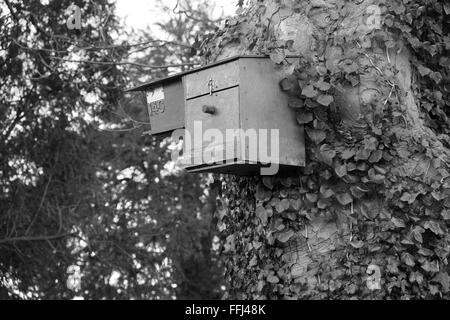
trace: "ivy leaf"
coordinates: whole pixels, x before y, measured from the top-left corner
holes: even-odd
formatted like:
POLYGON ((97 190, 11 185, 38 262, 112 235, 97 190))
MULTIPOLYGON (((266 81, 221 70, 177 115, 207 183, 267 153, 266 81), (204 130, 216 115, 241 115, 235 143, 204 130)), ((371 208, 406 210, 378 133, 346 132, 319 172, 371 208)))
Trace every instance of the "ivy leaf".
POLYGON ((361 42, 361 47, 367 49, 372 47, 372 42, 370 37, 363 37, 363 38, 361 42))
POLYGON ((280 183, 287 188, 291 187, 293 182, 291 177, 288 177, 280 179, 280 183))
POLYGON ((341 157, 343 160, 347 160, 351 158, 355 155, 355 151, 353 150, 345 150, 341 153, 341 157))
POLYGON ((285 78, 280 81, 280 86, 283 92, 292 92, 296 91, 299 87, 297 79, 295 76, 292 75, 285 78))
POLYGON ((225 253, 230 252, 234 252, 236 250, 235 245, 235 235, 230 235, 226 238, 226 242, 224 246, 224 251, 225 253))
POLYGON ((355 157, 356 160, 368 160, 371 154, 371 151, 365 148, 360 148, 356 154, 355 157))
POLYGON ((275 230, 279 231, 283 231, 284 230, 286 226, 283 223, 283 219, 279 218, 277 219, 276 220, 274 226, 275 230))
POLYGON ((332 175, 329 170, 325 170, 319 173, 320 177, 324 179, 325 180, 329 180, 332 176, 332 175))
POLYGON ((431 256, 435 253, 431 250, 426 248, 422 248, 418 250, 418 253, 424 256, 431 256))
POLYGON ((278 277, 273 275, 269 275, 267 278, 267 282, 274 284, 278 283, 279 282, 279 278, 278 277))
POLYGON ((428 221, 424 223, 424 228, 429 230, 433 232, 435 234, 439 236, 444 235, 445 233, 438 222, 434 221, 428 221))
POLYGON ((401 256, 401 260, 407 265, 411 267, 413 267, 415 264, 414 257, 410 254, 406 252, 403 252, 401 256))
POLYGON ((353 162, 347 162, 347 170, 348 172, 355 171, 357 169, 357 165, 353 162))
POLYGON ((317 203, 317 207, 320 209, 324 209, 328 206, 328 202, 324 199, 320 199, 317 203))
POLYGON ((291 199, 290 201, 290 205, 293 209, 297 211, 300 210, 302 204, 302 200, 300 199, 291 199))
POLYGON ((260 280, 257 285, 257 292, 260 293, 263 289, 265 285, 265 282, 262 280, 260 280))
POLYGON ((358 240, 354 240, 350 242, 350 245, 355 248, 358 249, 362 248, 364 246, 364 242, 360 240, 356 241, 358 240))
POLYGON ((318 195, 313 193, 307 193, 305 196, 308 201, 312 203, 316 203, 318 200, 318 195))
POLYGON ((358 65, 351 60, 349 59, 347 59, 341 67, 344 72, 348 74, 355 72, 357 72, 359 68, 358 65))
POLYGON ((407 192, 404 192, 401 198, 400 199, 401 201, 408 202, 410 204, 414 202, 417 196, 417 194, 411 194, 407 192))
POLYGON ((336 194, 336 198, 340 204, 344 206, 350 204, 353 200, 352 196, 348 193, 341 193, 337 195, 336 194))
POLYGON ((358 186, 354 186, 354 185, 350 187, 350 190, 353 197, 359 199, 363 198, 365 194, 368 190, 364 189, 358 186))
POLYGON ((280 50, 276 50, 278 51, 273 52, 270 54, 270 58, 274 63, 279 64, 280 64, 285 60, 286 56, 285 52, 280 50))
POLYGON ((428 68, 421 65, 420 64, 417 68, 421 76, 425 76, 430 74, 433 71, 428 68))
POLYGON ((258 241, 253 241, 252 245, 255 250, 258 250, 262 245, 262 243, 258 241))
POLYGON ((330 239, 338 233, 338 227, 335 222, 328 222, 323 225, 320 228, 319 232, 317 233, 317 237, 320 239, 330 239))
POLYGON ((399 267, 400 261, 396 259, 398 258, 396 257, 388 256, 387 259, 387 264, 386 268, 388 272, 394 274, 398 274, 399 272, 398 265, 399 267))
POLYGON ((221 232, 222 232, 227 229, 227 227, 226 223, 222 222, 224 221, 219 221, 221 222, 218 222, 217 227, 218 231, 221 232))
POLYGON ((305 129, 307 133, 309 138, 316 144, 318 145, 319 144, 326 138, 326 134, 324 131, 316 129, 308 128, 308 127, 305 129))
POLYGON ((319 103, 310 99, 306 99, 305 102, 307 107, 311 108, 312 109, 322 106, 319 103))
POLYGON ((327 82, 324 82, 321 78, 321 80, 315 83, 314 82, 314 86, 322 91, 329 91, 327 90, 331 89, 331 84, 327 82))
POLYGON ((449 292, 450 288, 450 276, 447 274, 449 273, 441 272, 439 274, 434 277, 431 281, 441 284, 444 293, 445 293, 449 292))
POLYGON ((299 112, 297 112, 297 116, 296 117, 298 124, 302 125, 305 124, 309 123, 309 122, 313 121, 313 115, 311 112, 307 112, 302 110, 299 112))
POLYGON ((345 176, 346 174, 347 176, 347 167, 345 163, 344 165, 338 166, 335 168, 335 171, 338 177, 341 178, 345 176))
POLYGON ((382 159, 383 153, 381 150, 374 150, 376 151, 372 152, 371 156, 370 156, 368 161, 371 163, 377 163, 382 159))
POLYGON ((329 95, 326 95, 322 94, 318 97, 317 102, 324 106, 329 106, 334 100, 333 96, 329 95))
POLYGON ((424 271, 435 273, 439 271, 439 265, 437 261, 431 261, 425 260, 427 261, 423 262, 421 266, 424 271))
POLYGON ((435 81, 437 85, 438 84, 443 80, 443 77, 441 73, 439 72, 433 72, 430 74, 430 78, 434 80, 434 83, 435 81))
POLYGON ((334 195, 334 191, 332 189, 328 188, 323 185, 320 188, 320 192, 323 198, 327 199, 328 198, 329 198, 334 195))
POLYGON ((216 212, 216 216, 217 216, 219 221, 220 221, 226 216, 227 212, 227 210, 226 209, 222 207, 223 208, 219 208, 216 212))
POLYGON ((376 174, 376 172, 372 167, 368 172, 368 177, 371 182, 382 184, 385 180, 385 176, 380 174, 376 174))
POLYGON ((386 175, 388 171, 383 167, 377 165, 373 165, 373 169, 374 169, 376 173, 383 175, 386 175))
POLYGON ((256 256, 252 256, 254 257, 250 260, 249 265, 250 268, 257 265, 257 260, 256 256))
POLYGON ((421 47, 422 43, 418 38, 414 36, 410 36, 408 40, 411 45, 413 48, 417 48, 421 47))
POLYGON ((304 107, 304 103, 303 100, 295 97, 289 97, 288 104, 289 107, 295 109, 299 109, 304 107))
POLYGON ((443 192, 438 191, 434 191, 432 192, 431 193, 431 194, 435 200, 440 201, 446 199, 447 195, 443 192))
POLYGON ((393 21, 392 19, 386 18, 388 19, 385 19, 384 23, 387 25, 385 26, 392 27, 394 22, 393 21))
POLYGON ((327 74, 328 70, 324 65, 317 65, 316 68, 317 73, 321 75, 321 76, 325 76, 327 74))
POLYGON ((267 224, 268 216, 266 209, 262 206, 258 206, 255 211, 256 215, 260 220, 263 225, 265 225, 267 224))
POLYGON ((439 286, 431 285, 430 283, 429 287, 429 291, 432 296, 433 294, 433 296, 438 294, 439 292, 440 294, 440 291, 438 287, 439 286))
POLYGON ((336 155, 336 151, 326 144, 325 144, 321 146, 319 150, 320 152, 320 160, 327 164, 331 166, 332 164, 333 159, 336 155))
POLYGON ((288 199, 284 199, 278 203, 275 207, 278 213, 281 213, 289 209, 290 205, 290 201, 288 199))
POLYGON ((266 201, 270 199, 272 194, 269 190, 268 190, 260 183, 259 183, 256 188, 255 197, 257 200, 262 201, 266 201))
POLYGON ((376 204, 369 202, 365 203, 362 203, 360 207, 361 213, 367 218, 373 220, 379 215, 378 209, 376 205, 376 204))
POLYGON ((409 278, 409 280, 411 283, 416 282, 420 285, 423 281, 423 275, 419 272, 412 272, 409 278))
POLYGON ((442 218, 445 220, 450 220, 450 210, 448 209, 444 209, 441 213, 442 218))
POLYGON ((450 15, 450 4, 444 4, 444 10, 447 15, 450 15))
POLYGON ((412 232, 412 234, 415 240, 420 243, 423 243, 423 239, 422 234, 423 233, 426 231, 421 227, 415 227, 412 232))
POLYGON ((272 177, 268 176, 264 176, 266 177, 263 177, 262 181, 265 187, 266 187, 271 190, 272 190, 274 186, 273 187, 273 182, 272 177))
POLYGON ((293 230, 290 230, 280 233, 276 236, 277 240, 281 242, 281 243, 285 243, 291 239, 294 234, 295 234, 293 230))
POLYGON ((403 220, 395 217, 393 217, 392 216, 391 221, 394 225, 395 227, 400 228, 405 228, 406 226, 403 220))
POLYGON ((316 91, 312 85, 307 85, 302 91, 302 95, 303 95, 309 98, 313 98, 317 96, 318 92, 316 91))

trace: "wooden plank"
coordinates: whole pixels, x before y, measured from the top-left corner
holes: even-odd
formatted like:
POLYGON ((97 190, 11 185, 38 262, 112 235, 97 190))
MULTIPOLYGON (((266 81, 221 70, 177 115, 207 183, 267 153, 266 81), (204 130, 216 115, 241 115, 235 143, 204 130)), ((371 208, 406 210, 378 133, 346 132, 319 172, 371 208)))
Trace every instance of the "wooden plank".
POLYGON ((223 135, 223 144, 216 149, 220 152, 223 151, 221 156, 216 158, 217 162, 228 160, 233 160, 240 155, 240 138, 236 138, 235 151, 234 157, 227 155, 227 148, 233 148, 234 141, 226 141, 226 129, 239 129, 239 88, 235 87, 230 89, 207 95, 186 101, 186 129, 190 134, 192 139, 197 139, 197 144, 193 142, 190 150, 185 150, 192 156, 195 161, 193 164, 198 165, 203 163, 201 158, 206 148, 214 142, 212 141, 203 141, 202 137, 195 137, 194 125, 194 121, 202 122, 202 134, 209 129, 216 129, 223 135), (203 106, 212 106, 217 111, 213 114, 204 113, 203 106), (198 139, 202 139, 200 142, 198 139))
POLYGON ((155 88, 146 92, 147 98, 147 107, 151 129, 146 133, 151 134, 158 134, 172 131, 177 129, 184 128, 185 124, 185 104, 183 86, 181 80, 175 82, 166 84, 163 86, 155 88))
MULTIPOLYGON (((240 115, 241 127, 245 130, 253 128, 262 129, 279 129, 279 164, 293 166, 305 166, 305 159, 304 128, 298 125, 296 121, 295 111, 288 107, 288 96, 279 88, 279 82, 286 76, 275 69, 273 62, 269 59, 249 59, 240 59, 241 80, 240 87, 240 115)), ((257 160, 248 157, 241 160, 257 160)))
POLYGON ((239 59, 228 63, 222 64, 214 67, 208 68, 189 74, 185 76, 186 92, 186 100, 204 95, 210 94, 210 91, 214 92, 239 85, 239 59), (210 82, 212 87, 210 89, 210 82))

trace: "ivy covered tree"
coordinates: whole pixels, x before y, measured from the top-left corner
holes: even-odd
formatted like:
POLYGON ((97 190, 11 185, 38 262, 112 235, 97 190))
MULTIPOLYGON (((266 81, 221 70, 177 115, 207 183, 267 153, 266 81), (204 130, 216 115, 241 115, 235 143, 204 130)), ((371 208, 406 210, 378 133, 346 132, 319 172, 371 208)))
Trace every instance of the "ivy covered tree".
POLYGON ((274 106, 274 112, 290 107, 296 109, 296 120, 306 131, 306 166, 286 177, 222 177, 221 203, 217 212, 223 243, 222 251, 227 263, 227 279, 231 285, 227 298, 306 299, 328 298, 343 299, 449 299, 450 208, 449 61, 450 39, 448 35, 450 7, 446 1, 434 0, 385 0, 331 1, 314 0, 296 1, 255 0, 240 8, 238 16, 228 19, 226 25, 202 50, 205 62, 211 62, 237 54, 268 54, 276 67, 285 71, 286 76, 279 86, 290 97, 288 106, 274 106), (289 55, 300 55, 293 64, 284 58, 289 55))

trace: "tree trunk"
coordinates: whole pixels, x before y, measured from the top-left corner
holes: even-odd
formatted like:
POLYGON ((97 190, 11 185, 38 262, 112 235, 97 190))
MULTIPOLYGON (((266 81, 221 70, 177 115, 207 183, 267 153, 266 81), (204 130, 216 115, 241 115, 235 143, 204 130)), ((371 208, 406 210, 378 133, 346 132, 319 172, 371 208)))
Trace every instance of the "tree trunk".
MULTIPOLYGON (((450 251, 448 229, 450 216, 449 131, 445 108, 448 103, 448 61, 449 37, 441 30, 448 19, 449 6, 439 1, 432 1, 424 6, 420 1, 305 1, 253 1, 238 17, 230 19, 222 30, 204 48, 204 58, 209 62, 238 54, 269 54, 274 63, 287 74, 281 89, 286 91, 297 110, 297 122, 305 126, 307 166, 288 177, 225 177, 221 208, 217 211, 218 225, 224 240, 224 256, 228 264, 227 275, 231 287, 227 298, 360 298, 449 298, 448 255, 450 251), (290 64, 284 59, 286 55, 301 55, 296 64, 290 64)), ((274 112, 287 107, 274 105, 274 112)))

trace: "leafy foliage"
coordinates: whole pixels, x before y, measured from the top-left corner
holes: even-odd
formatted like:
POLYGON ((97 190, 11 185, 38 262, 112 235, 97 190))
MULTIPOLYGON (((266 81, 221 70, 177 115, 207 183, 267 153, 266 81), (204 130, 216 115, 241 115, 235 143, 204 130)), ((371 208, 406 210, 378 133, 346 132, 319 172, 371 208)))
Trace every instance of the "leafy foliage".
MULTIPOLYGON (((214 194, 205 192, 207 178, 171 172, 167 141, 142 134, 149 127, 141 97, 124 96, 124 90, 134 81, 168 75, 169 65, 188 67, 195 64, 190 41, 196 36, 182 27, 188 22, 193 27, 209 25, 210 21, 194 23, 183 15, 167 22, 166 31, 173 41, 166 42, 144 35, 126 41, 116 40, 120 26, 114 14, 114 6, 108 1, 74 1, 82 10, 82 31, 71 31, 66 28, 67 11, 72 1, 50 1, 45 5, 38 1, 11 1, 0 4, 0 184, 0 298, 35 298, 58 299, 79 296, 89 299, 151 299, 196 298, 213 299, 219 297, 222 271, 213 247, 214 234, 211 218, 215 205, 214 194), (81 278, 81 284, 68 286, 74 276, 81 278), (131 60, 132 52, 140 52, 140 59, 131 60)), ((203 19, 205 15, 195 10, 187 13, 203 19)))

